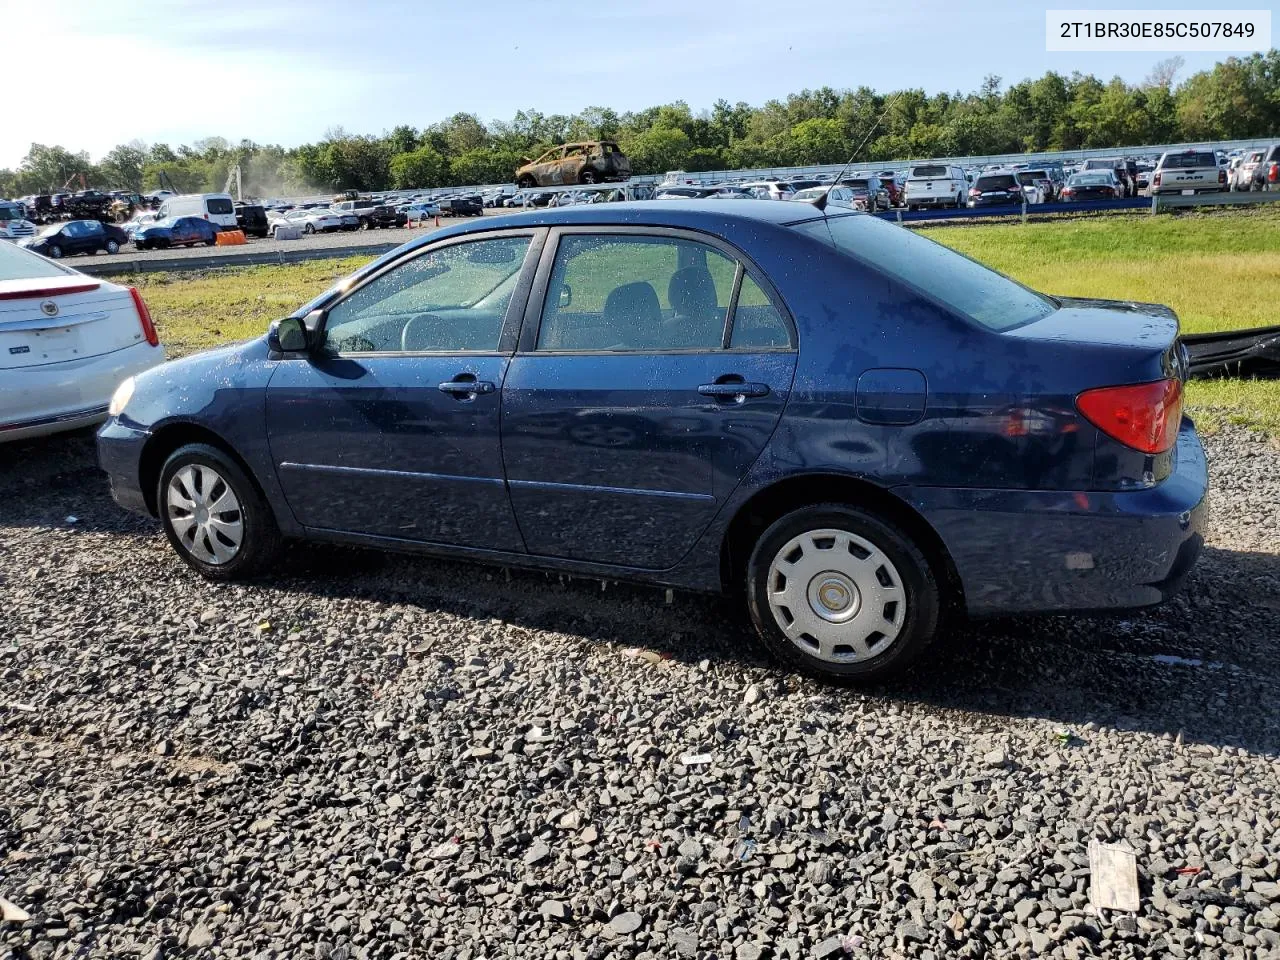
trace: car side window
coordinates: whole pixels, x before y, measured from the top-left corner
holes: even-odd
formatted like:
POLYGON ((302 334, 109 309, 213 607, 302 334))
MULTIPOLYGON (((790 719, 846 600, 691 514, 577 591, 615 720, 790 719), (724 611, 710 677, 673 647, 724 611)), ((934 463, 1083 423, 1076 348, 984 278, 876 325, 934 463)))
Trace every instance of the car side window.
POLYGON ((530 240, 526 235, 464 242, 419 255, 399 265, 351 293, 329 310, 325 326, 325 346, 329 352, 340 354, 399 352, 490 352, 498 349, 507 307, 516 286, 530 240))
POLYGON ((737 262, 705 244, 671 237, 628 235, 569 235, 561 238, 544 304, 536 348, 543 351, 595 351, 648 352, 668 350, 721 348, 737 262))
POLYGON ((790 344, 790 335, 787 323, 759 284, 748 274, 744 274, 742 280, 735 310, 730 345, 731 349, 787 348, 790 344))

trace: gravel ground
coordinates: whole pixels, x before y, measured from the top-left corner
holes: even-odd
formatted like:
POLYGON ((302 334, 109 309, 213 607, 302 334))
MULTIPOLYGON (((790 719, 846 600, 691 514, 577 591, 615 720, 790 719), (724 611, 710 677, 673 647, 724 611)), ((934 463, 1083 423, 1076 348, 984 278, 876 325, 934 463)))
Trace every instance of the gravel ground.
POLYGON ((0 501, 0 895, 31 918, 0 923, 0 957, 516 958, 1104 957, 1280 957, 1280 720, 1274 640, 1280 633, 1280 454, 1269 440, 1232 431, 1208 440, 1215 483, 1211 545, 1184 595, 1157 611, 1120 618, 1019 619, 974 624, 948 639, 920 669, 888 688, 844 692, 782 674, 761 658, 726 601, 589 582, 339 549, 293 550, 284 576, 246 586, 216 587, 198 579, 176 560, 153 522, 122 513, 108 498, 86 434, 5 447, 0 501), (1089 908, 1088 842, 1126 842, 1137 853, 1142 900, 1136 916, 1089 908))

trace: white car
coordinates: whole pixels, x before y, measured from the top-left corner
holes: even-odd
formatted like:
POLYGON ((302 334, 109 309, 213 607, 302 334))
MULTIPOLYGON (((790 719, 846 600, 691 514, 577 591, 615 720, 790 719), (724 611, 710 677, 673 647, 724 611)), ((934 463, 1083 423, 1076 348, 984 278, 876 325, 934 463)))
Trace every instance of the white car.
POLYGON ((300 227, 304 233, 335 231, 344 228, 341 215, 325 208, 291 210, 285 215, 288 221, 300 227))
POLYGON ((910 212, 925 207, 952 207, 959 209, 965 205, 970 187, 969 180, 964 170, 957 165, 940 163, 927 163, 914 166, 910 169, 901 194, 901 202, 910 212))
POLYGON ((116 391, 132 377, 162 362, 166 356, 139 291, 84 274, 10 244, 0 244, 0 443, 71 430, 101 422, 121 400, 116 391))
POLYGON ((753 193, 762 199, 785 200, 792 198, 794 190, 791 184, 781 181, 754 181, 741 184, 740 186, 745 192, 753 193))
POLYGON ((410 204, 404 208, 409 223, 420 222, 440 216, 441 210, 437 202, 423 201, 410 204))
POLYGON ((146 211, 148 212, 138 212, 130 219, 120 225, 130 240, 134 239, 135 232, 145 227, 156 223, 159 218, 156 212, 146 211))
POLYGON ((813 203, 827 194, 826 206, 854 209, 853 191, 848 187, 843 185, 835 185, 830 187, 823 186, 806 188, 797 192, 788 199, 792 201, 797 201, 813 203))

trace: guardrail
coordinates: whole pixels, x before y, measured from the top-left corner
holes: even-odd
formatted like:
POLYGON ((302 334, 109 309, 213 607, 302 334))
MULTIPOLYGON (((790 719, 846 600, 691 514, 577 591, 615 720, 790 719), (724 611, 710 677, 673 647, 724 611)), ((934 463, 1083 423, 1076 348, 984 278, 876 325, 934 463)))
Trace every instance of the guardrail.
POLYGON ((1258 204, 1280 201, 1280 191, 1242 191, 1227 193, 1201 194, 1186 196, 1172 194, 1152 197, 1152 212, 1156 213, 1162 210, 1204 206, 1228 206, 1258 204))
POLYGON ((95 258, 91 261, 75 265, 80 272, 96 276, 114 276, 141 273, 181 272, 232 267, 295 263, 318 259, 337 259, 368 254, 371 259, 398 247, 401 243, 380 244, 338 247, 322 247, 293 250, 277 250, 242 253, 227 253, 199 256, 156 258, 130 258, 118 255, 109 259, 95 258))

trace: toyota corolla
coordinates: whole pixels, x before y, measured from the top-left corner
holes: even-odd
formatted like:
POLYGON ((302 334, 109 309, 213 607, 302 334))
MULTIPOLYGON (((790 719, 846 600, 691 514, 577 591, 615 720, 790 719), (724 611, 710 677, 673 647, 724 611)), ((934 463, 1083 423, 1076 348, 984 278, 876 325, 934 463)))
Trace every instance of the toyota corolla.
POLYGON ((1186 366, 1175 314, 1159 305, 1047 297, 898 226, 850 211, 754 200, 582 205, 493 218, 440 231, 395 250, 276 323, 261 338, 175 361, 123 384, 99 436, 99 455, 120 504, 158 517, 176 553, 208 579, 230 580, 270 571, 283 539, 332 541, 740 595, 764 644, 788 665, 837 682, 879 677, 920 657, 952 616, 1138 608, 1168 598, 1193 566, 1201 545, 1207 472, 1199 437, 1181 409, 1186 366))

